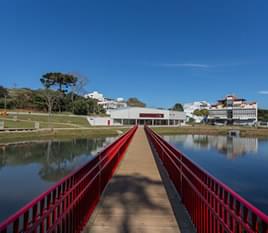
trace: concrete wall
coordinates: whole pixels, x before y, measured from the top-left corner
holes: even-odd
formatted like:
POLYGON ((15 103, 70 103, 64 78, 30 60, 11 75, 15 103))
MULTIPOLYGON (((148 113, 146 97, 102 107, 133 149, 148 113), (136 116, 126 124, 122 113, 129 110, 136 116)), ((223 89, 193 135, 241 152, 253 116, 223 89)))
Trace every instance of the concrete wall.
POLYGON ((156 109, 150 108, 146 108, 133 107, 129 108, 115 110, 111 110, 110 112, 112 120, 113 119, 152 119, 152 117, 140 117, 140 113, 145 113, 150 114, 148 113, 157 114, 163 114, 163 118, 153 118, 156 119, 166 119, 186 120, 186 116, 184 112, 171 111, 167 110, 156 109))
POLYGON ((87 117, 87 119, 90 124, 90 125, 95 126, 106 126, 113 125, 113 120, 109 117, 89 117, 91 116, 87 117))
POLYGON ((169 119, 174 120, 184 120, 185 122, 186 118, 186 114, 185 112, 173 111, 169 111, 169 119))
MULTIPOLYGON (((145 120, 154 120, 156 125, 158 121, 162 121, 162 122, 166 121, 166 125, 170 124, 175 125, 175 119, 178 123, 176 125, 180 125, 181 123, 186 121, 186 114, 183 112, 165 110, 148 108, 130 107, 132 108, 127 108, 114 110, 110 110, 110 117, 87 117, 88 122, 93 126, 113 126, 127 124, 137 124, 135 123, 144 124, 139 122, 135 120, 141 120, 142 122, 145 120), (143 114, 161 114, 164 116, 162 117, 140 117, 141 112, 143 114), (126 121, 134 121, 131 123, 126 123, 126 121)), ((149 124, 148 122, 145 123, 149 124)))

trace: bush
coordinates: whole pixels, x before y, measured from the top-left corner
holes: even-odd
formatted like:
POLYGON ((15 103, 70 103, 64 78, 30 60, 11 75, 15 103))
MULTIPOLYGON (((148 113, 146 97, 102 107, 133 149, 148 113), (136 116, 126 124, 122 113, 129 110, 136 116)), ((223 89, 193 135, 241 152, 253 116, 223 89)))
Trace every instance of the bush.
POLYGON ((88 115, 89 107, 88 103, 86 102, 88 101, 82 100, 75 100, 73 104, 74 114, 81 115, 88 115))

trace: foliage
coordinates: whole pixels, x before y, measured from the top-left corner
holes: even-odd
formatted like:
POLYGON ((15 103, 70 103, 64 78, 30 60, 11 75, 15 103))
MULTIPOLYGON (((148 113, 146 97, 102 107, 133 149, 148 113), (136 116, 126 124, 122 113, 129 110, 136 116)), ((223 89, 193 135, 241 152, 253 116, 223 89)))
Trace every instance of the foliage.
POLYGON ((132 97, 127 100, 127 105, 133 107, 146 107, 146 104, 141 101, 137 98, 136 97, 132 97))
POLYGON ((8 94, 8 93, 7 89, 2 86, 0 86, 0 98, 3 98, 7 96, 8 94))
POLYGON ((191 117, 190 117, 188 121, 188 123, 191 123, 189 124, 194 123, 195 123, 195 119, 191 117))
POLYGON ((195 110, 194 110, 193 114, 197 116, 205 116, 203 117, 208 116, 208 110, 206 109, 200 109, 202 110, 197 109, 195 110))
POLYGON ((34 101, 35 95, 34 91, 30 89, 24 88, 21 88, 17 89, 6 89, 7 93, 6 95, 5 93, 6 99, 2 97, 2 99, 0 96, 0 108, 4 108, 4 104, 6 100, 6 105, 7 109, 15 109, 17 108, 32 109, 35 105, 34 101))
POLYGON ((81 115, 97 114, 101 114, 105 113, 105 110, 101 107, 103 106, 98 105, 97 101, 92 99, 84 99, 80 98, 79 100, 74 101, 73 105, 74 109, 74 114, 81 115))
POLYGON ((88 103, 84 100, 81 99, 79 100, 74 101, 73 106, 74 104, 74 114, 81 115, 87 115, 88 113, 89 107, 88 103))
POLYGON ((171 109, 171 110, 176 111, 184 111, 183 106, 181 103, 176 103, 171 109))
POLYGON ((77 81, 77 77, 71 74, 65 74, 58 72, 51 72, 43 75, 43 76, 40 80, 43 85, 46 89, 56 86, 58 86, 58 91, 62 92, 64 93, 68 91, 69 87, 74 86, 75 86, 77 81))
MULTIPOLYGON (((73 92, 63 93, 58 90, 54 90, 50 88, 46 88, 42 89, 34 90, 26 88, 13 88, 11 89, 6 89, 7 91, 6 105, 7 109, 23 109, 29 111, 41 111, 50 113, 60 111, 68 112, 72 112, 76 114, 104 114, 105 110, 102 106, 98 105, 97 100, 87 99, 73 92), (74 112, 74 107, 77 109, 74 112), (85 107, 81 106, 85 104, 85 107)), ((5 98, 0 96, 0 108, 4 109, 5 105, 5 98)))
POLYGON ((87 77, 78 73, 72 73, 70 74, 74 76, 78 79, 77 80, 74 86, 72 86, 72 90, 71 92, 77 95, 81 95, 82 96, 86 94, 86 92, 85 88, 88 83, 89 82, 87 77))
POLYGON ((266 121, 267 123, 268 119, 268 109, 258 109, 258 120, 261 121, 266 121))
MULTIPOLYGON (((16 104, 15 100, 9 99, 7 99, 6 102, 6 108, 9 109, 14 109, 16 104)), ((0 98, 0 110, 1 108, 4 109, 5 107, 5 100, 4 98, 0 98)))
POLYGON ((52 111, 54 106, 55 106, 56 102, 59 97, 59 93, 58 91, 54 91, 49 89, 43 89, 38 91, 39 96, 35 99, 38 99, 39 106, 45 105, 47 110, 47 112, 51 114, 52 111))

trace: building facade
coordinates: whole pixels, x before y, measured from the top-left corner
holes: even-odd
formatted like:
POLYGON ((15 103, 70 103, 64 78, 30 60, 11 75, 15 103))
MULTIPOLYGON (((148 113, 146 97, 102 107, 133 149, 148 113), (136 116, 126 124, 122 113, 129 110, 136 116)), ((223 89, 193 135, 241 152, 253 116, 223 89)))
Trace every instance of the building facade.
POLYGON ((113 99, 104 97, 104 95, 103 94, 96 91, 94 91, 94 92, 86 94, 84 97, 94 99, 98 101, 98 105, 101 105, 107 112, 109 115, 109 111, 112 109, 116 109, 123 108, 127 107, 127 103, 125 102, 123 98, 121 98, 113 99))
POLYGON ((122 100, 121 99, 123 98, 118 98, 117 100, 106 98, 104 98, 104 100, 97 103, 100 105, 105 109, 108 111, 113 110, 111 109, 116 109, 123 108, 127 107, 127 103, 122 100))
POLYGON ((86 98, 96 99, 98 101, 104 101, 104 99, 105 99, 103 94, 96 91, 91 92, 93 93, 89 93, 83 96, 86 98))
POLYGON ((162 126, 160 125, 169 126, 179 126, 185 123, 186 119, 186 114, 183 112, 174 111, 158 109, 151 108, 131 107, 119 109, 114 110, 110 110, 110 118, 100 118, 88 117, 88 120, 91 125, 112 125, 116 126, 125 125, 149 125, 162 126))
POLYGON ((255 102, 248 102, 243 98, 239 98, 233 95, 229 95, 224 98, 225 99, 218 100, 218 102, 210 107, 209 110, 208 121, 213 124, 223 124, 246 125, 257 125, 258 113, 257 103, 255 102))

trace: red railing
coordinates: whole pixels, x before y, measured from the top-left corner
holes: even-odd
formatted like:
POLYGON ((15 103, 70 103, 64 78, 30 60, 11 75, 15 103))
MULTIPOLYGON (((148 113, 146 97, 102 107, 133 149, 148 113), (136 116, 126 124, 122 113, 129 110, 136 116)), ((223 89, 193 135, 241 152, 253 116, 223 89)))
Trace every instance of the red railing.
POLYGON ((236 232, 240 233, 245 232, 254 233, 259 232, 264 233, 268 233, 268 216, 255 207, 227 186, 215 178, 169 144, 157 134, 147 127, 146 128, 147 135, 168 173, 186 208, 198 233, 215 233, 236 232))
POLYGON ((138 127, 134 127, 118 139, 103 150, 95 157, 85 165, 64 178, 48 190, 29 203, 13 215, 0 224, 0 233, 6 233, 10 232, 19 233, 23 233, 38 232, 42 233, 47 232, 60 233, 80 233, 87 222, 98 202, 103 189, 111 178, 115 170, 130 142, 137 128, 138 127))

